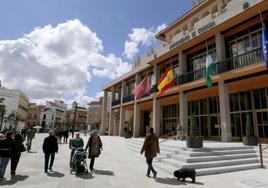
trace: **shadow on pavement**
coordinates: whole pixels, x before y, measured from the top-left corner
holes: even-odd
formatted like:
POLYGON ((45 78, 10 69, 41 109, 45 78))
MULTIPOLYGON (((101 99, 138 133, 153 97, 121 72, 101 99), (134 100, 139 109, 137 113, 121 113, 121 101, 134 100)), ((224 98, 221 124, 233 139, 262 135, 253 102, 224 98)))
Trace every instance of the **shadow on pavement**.
POLYGON ((166 177, 167 178, 155 178, 155 181, 158 183, 166 184, 171 185, 186 185, 186 183, 184 182, 182 182, 174 178, 170 178, 166 177))
POLYGON ((63 173, 55 171, 51 172, 49 172, 48 171, 47 176, 54 177, 61 178, 65 176, 63 173))
POLYGON ((79 173, 75 175, 77 176, 76 177, 83 179, 92 179, 95 177, 90 173, 87 174, 83 173, 79 173))
POLYGON ((37 151, 28 151, 30 152, 26 152, 29 153, 37 153, 37 151))
POLYGON ((103 175, 114 176, 114 172, 113 171, 105 170, 96 170, 96 169, 92 172, 96 174, 103 175))
POLYGON ((24 181, 30 176, 26 175, 16 175, 10 178, 12 179, 9 180, 4 180, 0 182, 0 186, 5 185, 13 185, 20 181, 24 181))

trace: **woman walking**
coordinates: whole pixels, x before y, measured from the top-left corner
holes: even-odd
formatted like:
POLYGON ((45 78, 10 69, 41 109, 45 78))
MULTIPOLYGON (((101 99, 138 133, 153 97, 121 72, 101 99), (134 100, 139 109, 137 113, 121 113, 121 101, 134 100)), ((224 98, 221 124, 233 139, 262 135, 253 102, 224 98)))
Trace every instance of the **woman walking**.
POLYGON ((16 173, 16 169, 19 162, 21 156, 21 152, 27 151, 26 150, 26 149, 24 145, 23 144, 23 140, 24 142, 23 138, 21 134, 17 133, 16 135, 15 133, 14 140, 14 151, 12 152, 11 159, 11 174, 13 177, 16 173))
POLYGON ((90 165, 90 170, 93 171, 94 169, 94 165, 95 159, 97 156, 98 158, 100 154, 102 149, 102 143, 100 137, 98 135, 98 131, 94 130, 96 131, 91 132, 93 133, 91 134, 86 146, 85 150, 87 150, 88 147, 88 157, 91 158, 90 165))

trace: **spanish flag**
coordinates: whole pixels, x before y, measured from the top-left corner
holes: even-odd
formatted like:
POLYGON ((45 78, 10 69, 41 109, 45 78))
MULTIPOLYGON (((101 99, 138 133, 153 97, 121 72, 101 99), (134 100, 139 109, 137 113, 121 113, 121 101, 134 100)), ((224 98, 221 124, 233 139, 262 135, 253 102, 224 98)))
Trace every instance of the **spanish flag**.
POLYGON ((159 91, 159 95, 160 95, 173 85, 175 81, 175 79, 173 71, 171 67, 170 67, 162 74, 164 75, 162 75, 157 87, 159 91))

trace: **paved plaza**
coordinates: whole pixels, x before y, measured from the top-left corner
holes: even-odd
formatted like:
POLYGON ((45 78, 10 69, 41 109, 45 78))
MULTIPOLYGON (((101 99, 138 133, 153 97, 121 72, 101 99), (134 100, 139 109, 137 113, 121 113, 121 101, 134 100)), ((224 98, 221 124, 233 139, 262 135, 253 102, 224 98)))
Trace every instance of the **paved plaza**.
MULTIPOLYGON (((56 156, 54 166, 54 173, 45 174, 43 169, 44 163, 44 157, 41 149, 44 137, 48 134, 37 134, 35 139, 33 141, 32 153, 23 153, 17 170, 17 174, 14 178, 10 179, 10 166, 8 166, 6 174, 6 180, 0 183, 0 187, 38 188, 44 188, 93 187, 110 188, 108 187, 119 188, 125 188, 176 187, 209 187, 218 188, 222 187, 226 188, 235 187, 248 188, 253 187, 264 188, 268 188, 268 170, 259 169, 223 174, 197 177, 195 185, 189 182, 181 183, 183 182, 178 181, 169 174, 156 168, 158 171, 157 178, 148 178, 145 176, 146 172, 146 165, 144 157, 127 149, 126 144, 129 140, 118 137, 101 137, 103 142, 104 148, 100 157, 95 160, 95 171, 86 175, 82 175, 76 176, 70 173, 68 164, 69 160, 70 151, 67 144, 59 144, 59 152, 56 156)), ((88 136, 83 138, 85 143, 87 142, 88 136)))

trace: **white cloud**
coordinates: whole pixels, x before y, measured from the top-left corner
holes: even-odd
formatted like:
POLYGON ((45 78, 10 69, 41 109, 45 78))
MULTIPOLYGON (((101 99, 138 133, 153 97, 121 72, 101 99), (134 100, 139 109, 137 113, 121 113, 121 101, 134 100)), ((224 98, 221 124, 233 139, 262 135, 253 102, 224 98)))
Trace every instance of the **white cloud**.
POLYGON ((36 28, 31 32, 16 40, 4 40, 0 41, 0 78, 7 88, 19 89, 26 93, 31 100, 38 101, 44 101, 47 99, 63 99, 67 96, 73 96, 71 100, 76 100, 82 104, 86 104, 91 100, 96 99, 91 97, 87 97, 85 91, 87 86, 93 78, 93 75, 113 79, 120 76, 124 73, 130 70, 130 66, 127 62, 123 62, 121 58, 111 54, 105 57, 102 53, 103 47, 102 40, 98 38, 97 34, 93 32, 86 26, 82 24, 78 19, 67 21, 56 26, 47 25, 43 27, 36 28))
POLYGON ((149 46, 150 45, 156 40, 154 38, 155 34, 156 34, 166 27, 166 24, 162 23, 164 24, 162 24, 155 28, 154 27, 152 28, 147 29, 145 28, 134 28, 132 29, 132 33, 128 34, 129 40, 128 39, 125 43, 124 50, 124 55, 129 59, 133 59, 133 58, 139 51, 138 47, 141 45, 149 46))

